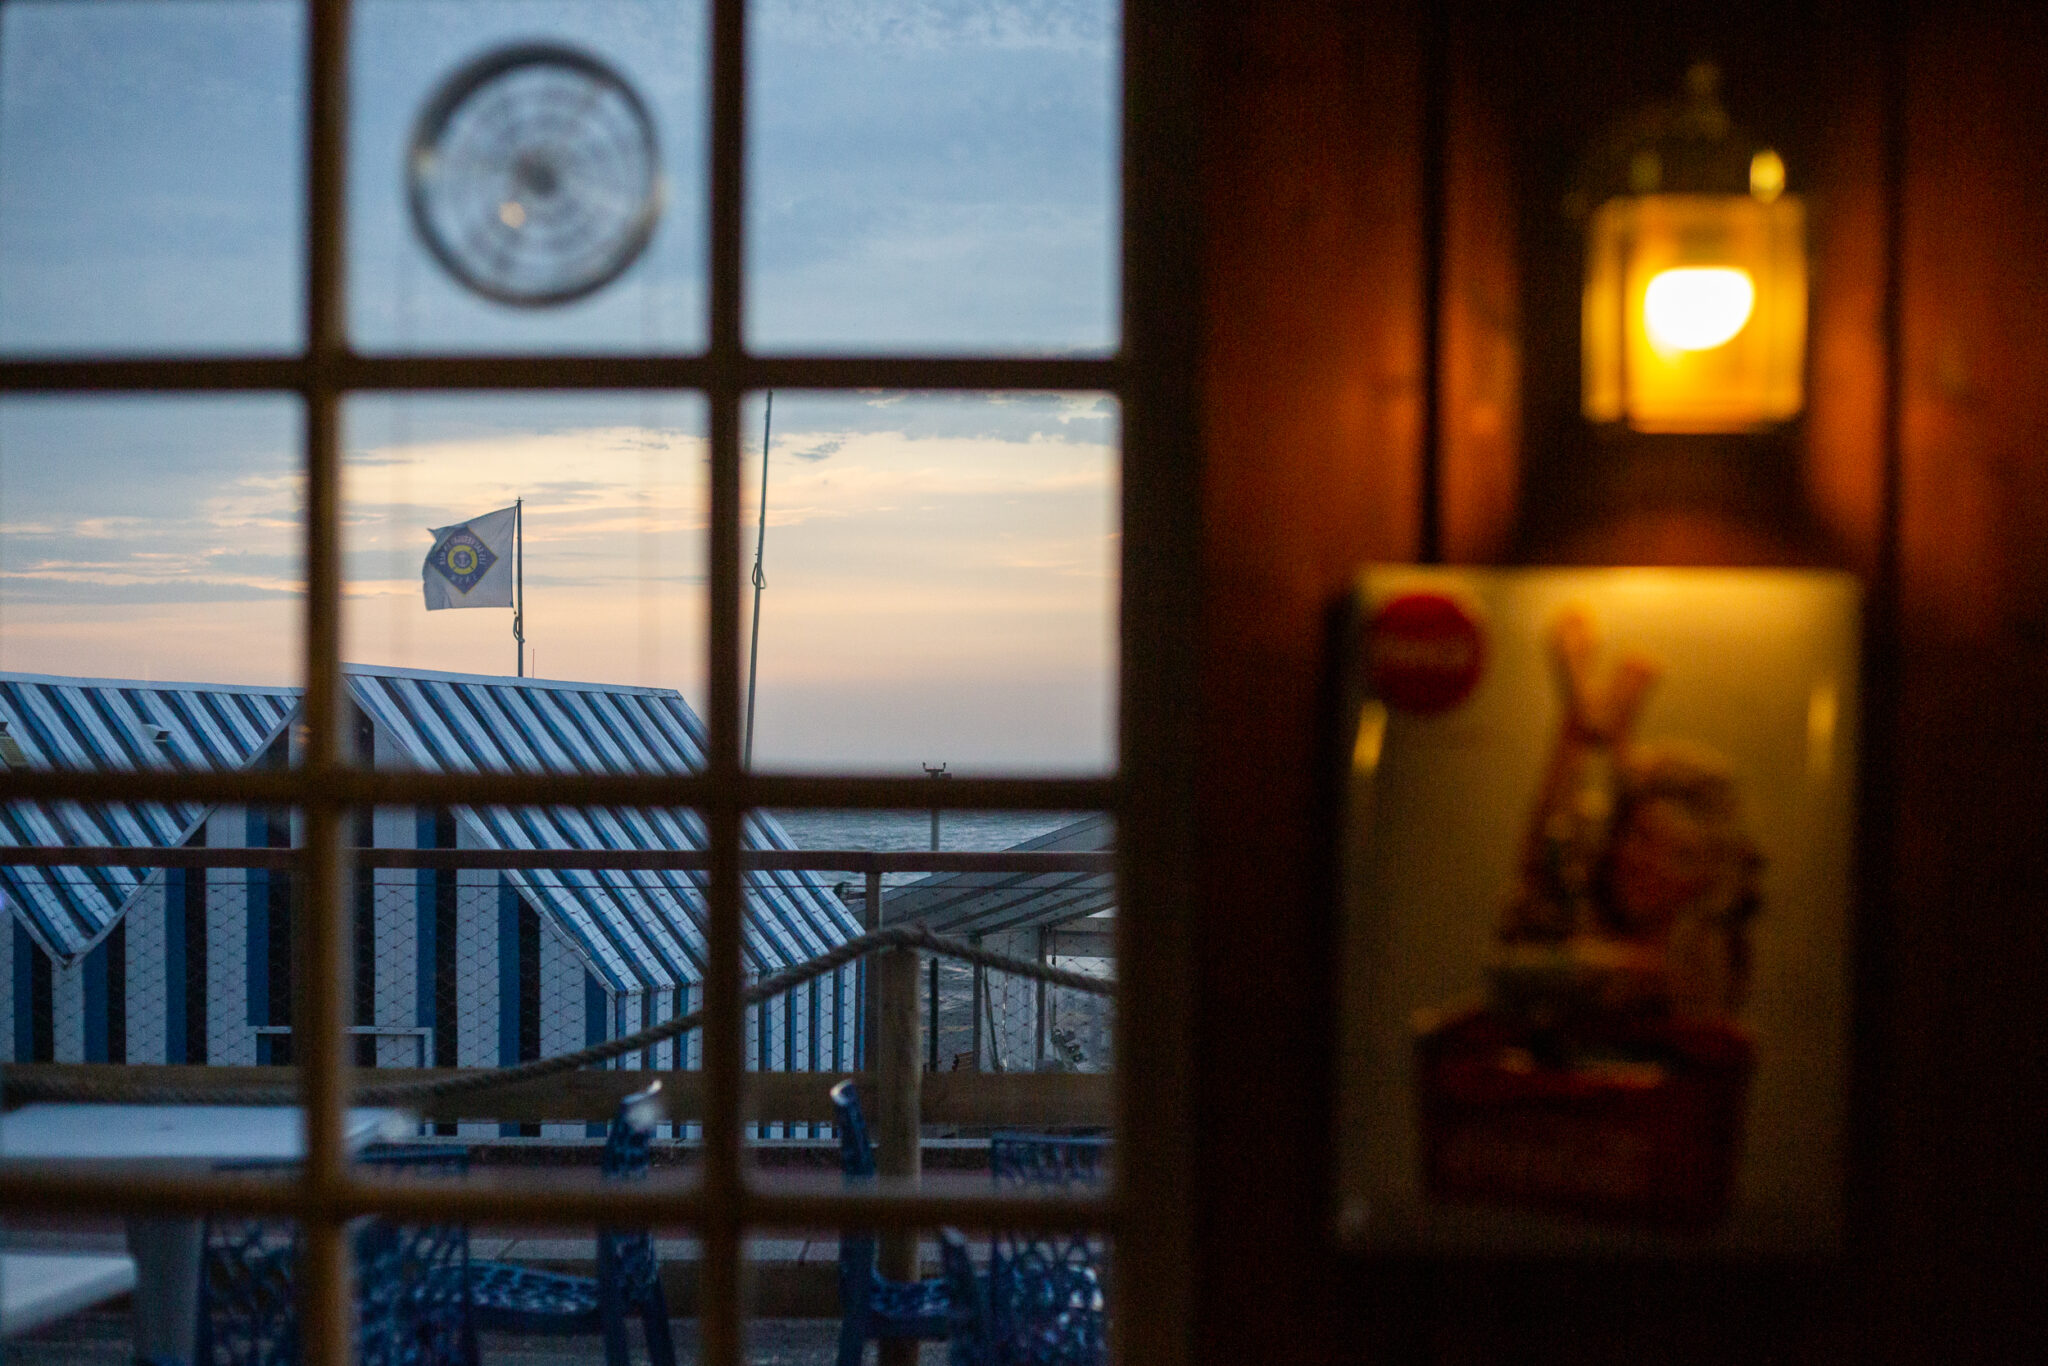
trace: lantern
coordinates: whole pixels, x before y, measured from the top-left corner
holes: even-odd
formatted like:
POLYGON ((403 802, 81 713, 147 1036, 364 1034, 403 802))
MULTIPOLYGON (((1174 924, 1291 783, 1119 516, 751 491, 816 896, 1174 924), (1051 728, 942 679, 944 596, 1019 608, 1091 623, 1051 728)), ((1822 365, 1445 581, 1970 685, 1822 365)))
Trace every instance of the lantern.
POLYGON ((1589 206, 1582 320, 1582 408, 1587 419, 1647 432, 1739 432, 1764 428, 1796 416, 1803 406, 1806 291, 1804 209, 1797 197, 1785 193, 1785 164, 1774 150, 1749 144, 1735 134, 1716 97, 1717 72, 1703 63, 1689 73, 1690 98, 1674 110, 1652 111, 1595 156, 1577 199, 1589 206))

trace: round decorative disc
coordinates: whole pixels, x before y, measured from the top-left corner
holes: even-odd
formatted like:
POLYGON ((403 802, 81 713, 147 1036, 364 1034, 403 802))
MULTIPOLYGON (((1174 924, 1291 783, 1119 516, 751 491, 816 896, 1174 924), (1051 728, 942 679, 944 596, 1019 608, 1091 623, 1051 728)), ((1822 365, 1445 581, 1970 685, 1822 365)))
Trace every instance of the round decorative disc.
POLYGON ((552 44, 529 44, 492 51, 453 74, 424 108, 415 127, 408 167, 409 197, 415 226, 430 251, 455 278, 482 296, 512 305, 541 306, 573 301, 602 287, 631 265, 651 237, 661 210, 659 157, 653 124, 636 92, 609 67, 584 52, 552 44))

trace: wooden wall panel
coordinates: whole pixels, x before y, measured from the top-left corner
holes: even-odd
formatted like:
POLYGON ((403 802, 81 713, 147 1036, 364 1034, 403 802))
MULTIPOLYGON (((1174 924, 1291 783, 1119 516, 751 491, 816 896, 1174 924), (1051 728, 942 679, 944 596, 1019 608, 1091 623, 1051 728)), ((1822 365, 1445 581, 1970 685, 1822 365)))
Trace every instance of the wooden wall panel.
MULTIPOLYGON (((1874 579, 1881 710, 1871 718, 1860 1051, 1858 1239, 1843 1267, 1375 1262, 1337 1256, 1326 1239, 1330 917, 1313 772, 1324 610, 1359 562, 1415 553, 1420 302, 1418 12, 1298 0, 1252 14, 1214 4, 1205 18, 1204 593, 1197 796, 1200 855, 1196 1333, 1199 1360, 1637 1361, 2020 1360, 2039 1354, 2048 1198, 2048 817, 2048 174, 2048 19, 2015 2, 1903 4, 1904 148, 1899 483, 1888 489, 1884 45, 1868 11, 1828 0, 1780 11, 1758 85, 1781 91, 1814 208, 1811 407, 1801 428, 1747 448, 1668 442, 1638 459, 1574 437, 1554 270, 1569 253, 1537 181, 1554 174, 1603 102, 1559 84, 1574 66, 1621 62, 1640 47, 1683 62, 1691 21, 1740 27, 1742 16, 1708 6, 1589 5, 1583 23, 1634 26, 1580 54, 1564 8, 1513 2, 1492 12, 1492 60, 1453 102, 1444 359, 1443 543, 1450 559, 1492 560, 1505 502, 1518 559, 1836 565, 1898 580, 1874 579), (1518 362, 1521 444, 1474 439, 1485 343, 1518 362), (1516 202, 1512 227, 1487 207, 1494 192, 1516 202)), ((1622 95, 1641 72, 1614 65, 1607 84, 1622 95)))
POLYGON ((2033 6, 1971 3, 1927 10, 1907 33, 1899 548, 1901 605, 1892 992, 1879 1016, 1889 1065, 1884 1112, 1890 1304, 1919 1346, 1978 1358, 2037 1352, 2048 1184, 2041 1123, 2048 1114, 2048 522, 2048 185, 2040 170, 2048 160, 2048 20, 2033 6))
POLYGON ((1202 67, 1206 316, 1202 368, 1205 465, 1197 819, 1199 856, 1197 1137, 1199 1275, 1193 1294, 1200 1361, 1314 1360, 1329 1312, 1326 1228, 1329 971, 1315 751, 1328 608, 1361 562, 1416 553, 1421 294, 1417 58, 1408 18, 1397 8, 1312 1, 1281 6, 1208 6, 1202 67))
POLYGON ((1520 492, 1521 414, 1521 344, 1519 258, 1513 238, 1516 219, 1513 177, 1503 111, 1454 53, 1447 137, 1442 362, 1442 555, 1448 563, 1490 563, 1504 558, 1512 542, 1520 492))

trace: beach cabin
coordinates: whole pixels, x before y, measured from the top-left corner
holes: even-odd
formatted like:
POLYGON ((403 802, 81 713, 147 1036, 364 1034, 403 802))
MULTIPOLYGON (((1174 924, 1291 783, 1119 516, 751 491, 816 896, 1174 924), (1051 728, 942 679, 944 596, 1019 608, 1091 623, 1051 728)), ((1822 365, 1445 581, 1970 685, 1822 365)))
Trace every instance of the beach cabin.
MULTIPOLYGON (((705 943, 703 872, 363 868, 354 879, 353 1033, 358 1065, 491 1067, 551 1056, 623 1035, 700 1005, 705 943)), ((291 875, 259 868, 49 868, 7 865, 0 846, 0 1060, 282 1065, 291 1061, 291 875)), ((453 772, 686 773, 703 764, 704 726, 676 690, 350 666, 345 671, 356 752, 380 767, 453 772)), ((13 767, 204 769, 286 764, 299 740, 295 689, 0 674, 0 758, 13 767)), ((705 829, 684 809, 456 807, 446 809, 382 808, 359 815, 354 843, 361 847, 478 850, 699 850, 705 829)), ((288 847, 299 837, 290 813, 235 806, 15 801, 0 807, 0 845, 288 847)), ((748 1011, 748 1066, 770 1071, 857 1067, 858 967, 849 965, 748 1011)), ((858 919, 811 872, 747 872, 746 970, 758 978, 811 958, 859 933, 858 919)), ((701 1040, 694 1034, 618 1060, 622 1066, 696 1067, 701 1040)), ((748 849, 792 848, 772 816, 752 813, 743 836, 748 849)))

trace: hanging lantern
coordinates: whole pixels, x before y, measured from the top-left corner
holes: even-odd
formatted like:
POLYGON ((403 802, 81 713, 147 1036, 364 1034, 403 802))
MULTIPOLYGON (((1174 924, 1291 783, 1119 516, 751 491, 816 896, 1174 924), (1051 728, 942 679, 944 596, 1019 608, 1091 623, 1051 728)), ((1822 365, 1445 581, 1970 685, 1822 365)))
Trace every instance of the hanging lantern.
POLYGON ((1776 151, 1749 143, 1736 134, 1716 95, 1718 72, 1702 63, 1688 73, 1689 99, 1675 108, 1651 111, 1594 156, 1576 198, 1582 211, 1590 207, 1582 314, 1582 408, 1587 419, 1647 432, 1740 432, 1792 419, 1802 408, 1807 293, 1803 204, 1786 190, 1785 164, 1776 151))

